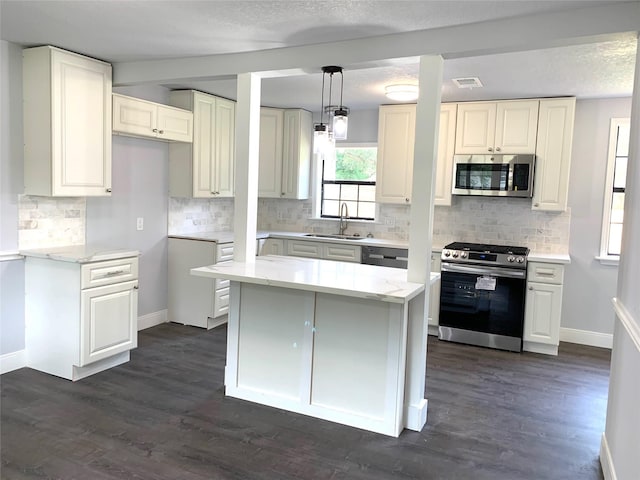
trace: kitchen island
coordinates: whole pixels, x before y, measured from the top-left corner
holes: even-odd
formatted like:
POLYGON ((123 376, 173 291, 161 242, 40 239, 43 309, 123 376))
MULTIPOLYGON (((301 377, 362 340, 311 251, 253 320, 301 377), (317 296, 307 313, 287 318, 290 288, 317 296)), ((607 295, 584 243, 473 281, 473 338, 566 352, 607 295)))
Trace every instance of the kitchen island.
MULTIPOLYGON (((426 323, 424 308, 425 284, 406 282, 406 270, 323 260, 267 255, 248 263, 234 261, 191 269, 192 275, 231 280, 231 286, 225 379, 226 395, 397 437, 403 429, 421 430, 426 420, 426 401, 424 397, 424 339, 410 334, 413 325, 426 323)), ((431 274, 431 282, 436 281, 439 274, 431 274)))

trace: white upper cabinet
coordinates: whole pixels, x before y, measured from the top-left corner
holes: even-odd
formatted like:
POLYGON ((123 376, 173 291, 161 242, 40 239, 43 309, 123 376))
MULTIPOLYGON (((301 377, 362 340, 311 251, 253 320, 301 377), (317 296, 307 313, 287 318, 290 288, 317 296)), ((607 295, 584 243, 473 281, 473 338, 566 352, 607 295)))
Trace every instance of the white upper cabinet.
POLYGON ((462 103, 458 104, 455 150, 455 154, 489 154, 493 153, 510 154, 535 154, 539 100, 517 100, 515 101, 462 103))
POLYGON ((378 138, 377 168, 376 179, 376 203, 392 203, 409 204, 411 200, 415 132, 416 104, 406 104, 404 105, 384 105, 379 107, 378 138))
POLYGON ((569 178, 575 110, 575 98, 544 99, 540 101, 540 108, 536 157, 534 189, 532 210, 559 211, 566 211, 568 198, 569 178))
POLYGON ((434 197, 434 205, 439 206, 450 206, 452 199, 452 183, 453 161, 455 145, 456 113, 457 108, 456 104, 442 104, 440 117, 437 162, 434 197))
MULTIPOLYGON (((380 106, 379 114, 378 151, 376 185, 376 201, 382 203, 394 203, 407 204, 411 202, 413 160, 414 152, 416 105, 412 104, 380 106)), ((455 141, 456 111, 456 104, 441 104, 434 200, 435 205, 451 205, 451 193, 452 169, 455 141)))
POLYGON ((310 112, 299 109, 289 109, 261 108, 260 146, 259 189, 258 195, 262 197, 300 199, 305 199, 309 198, 312 120, 310 112))
POLYGON ((23 50, 24 163, 25 194, 47 196, 109 196, 111 191, 111 104, 112 68, 109 64, 49 46, 23 50))
POLYGON ((169 141, 192 142, 193 136, 193 113, 189 111, 119 94, 113 94, 113 129, 114 133, 143 137, 154 138, 169 141))
POLYGON ((261 107, 260 123, 259 166, 258 195, 262 197, 280 198, 281 194, 283 134, 284 116, 284 110, 281 109, 261 107))
POLYGON ((173 143, 169 145, 169 157, 170 171, 169 192, 171 196, 206 198, 231 197, 234 195, 235 161, 235 102, 196 91, 187 90, 170 92, 170 101, 173 105, 192 111, 194 116, 193 144, 173 143))

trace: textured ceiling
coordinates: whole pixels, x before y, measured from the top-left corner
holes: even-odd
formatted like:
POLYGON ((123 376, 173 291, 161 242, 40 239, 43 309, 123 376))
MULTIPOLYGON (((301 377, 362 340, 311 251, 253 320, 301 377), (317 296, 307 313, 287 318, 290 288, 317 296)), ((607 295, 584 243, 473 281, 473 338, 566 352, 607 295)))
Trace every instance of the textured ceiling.
MULTIPOLYGON (((0 7, 2 39, 25 46, 51 44, 113 62, 235 53, 246 51, 305 45, 471 23, 611 3, 607 1, 430 1, 336 0, 315 1, 172 1, 138 0, 68 1, 1 0, 0 7)), ((635 35, 627 34, 605 42, 534 51, 445 60, 444 70, 443 101, 450 101, 568 95, 584 98, 631 95, 636 45, 635 35), (461 76, 478 76, 484 85, 483 89, 463 90, 455 88, 450 79, 461 76)), ((401 81, 417 83, 417 63, 410 62, 393 66, 345 71, 345 103, 354 109, 373 108, 384 101, 384 85, 401 81)), ((321 76, 316 74, 263 80, 263 104, 284 107, 301 107, 318 110, 321 76)), ((175 88, 195 88, 231 98, 235 98, 235 80, 164 85, 175 88)))

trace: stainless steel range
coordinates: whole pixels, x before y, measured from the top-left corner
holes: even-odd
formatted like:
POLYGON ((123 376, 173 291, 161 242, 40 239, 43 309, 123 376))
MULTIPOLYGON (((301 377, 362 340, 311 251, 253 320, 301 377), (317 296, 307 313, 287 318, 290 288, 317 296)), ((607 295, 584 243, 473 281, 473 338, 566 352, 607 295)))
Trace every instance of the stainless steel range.
POLYGON ((455 242, 445 246, 441 255, 441 283, 439 339, 519 352, 522 346, 526 284, 526 271, 528 248, 522 247, 455 242))

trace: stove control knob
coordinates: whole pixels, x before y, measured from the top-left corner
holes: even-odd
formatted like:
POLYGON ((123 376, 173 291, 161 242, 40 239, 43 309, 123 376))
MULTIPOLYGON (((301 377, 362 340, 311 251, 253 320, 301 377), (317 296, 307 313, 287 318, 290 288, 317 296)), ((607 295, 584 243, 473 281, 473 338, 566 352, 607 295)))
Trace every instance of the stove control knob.
POLYGON ((443 253, 443 254, 445 257, 449 257, 450 256, 450 252, 447 250, 446 249, 443 253))
POLYGON ((513 256, 508 256, 507 259, 507 261, 511 263, 515 261, 515 257, 513 256))
POLYGON ((518 263, 522 264, 524 261, 524 257, 519 257, 516 259, 517 263, 518 263))
POLYGON ((459 252, 455 251, 452 253, 452 257, 454 258, 458 258, 458 253, 459 252))
POLYGON ((460 253, 460 257, 464 259, 467 258, 468 254, 467 256, 467 252, 464 252, 464 251, 460 253))

